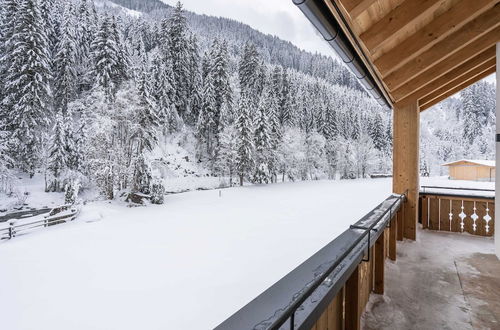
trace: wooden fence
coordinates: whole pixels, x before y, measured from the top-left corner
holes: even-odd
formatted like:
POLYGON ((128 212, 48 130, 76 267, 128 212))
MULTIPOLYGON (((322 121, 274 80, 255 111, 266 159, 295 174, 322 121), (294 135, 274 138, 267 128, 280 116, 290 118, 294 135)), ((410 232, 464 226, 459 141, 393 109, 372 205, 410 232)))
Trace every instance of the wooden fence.
POLYGON ((79 210, 75 207, 71 205, 65 205, 52 209, 46 216, 36 217, 31 222, 29 218, 15 221, 9 221, 5 223, 0 223, 0 240, 9 240, 28 233, 36 229, 43 228, 71 221, 75 219, 79 210))
POLYGON ((494 235, 495 213, 495 205, 494 198, 489 197, 462 196, 427 193, 420 194, 420 218, 423 228, 433 230, 455 232, 461 233, 466 232, 473 235, 490 237, 494 235))

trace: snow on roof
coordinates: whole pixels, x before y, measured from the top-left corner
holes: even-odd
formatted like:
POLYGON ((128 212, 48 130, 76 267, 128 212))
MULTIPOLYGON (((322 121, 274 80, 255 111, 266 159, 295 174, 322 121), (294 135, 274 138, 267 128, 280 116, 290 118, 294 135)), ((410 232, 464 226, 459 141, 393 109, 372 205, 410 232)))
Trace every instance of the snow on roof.
POLYGON ((477 160, 464 159, 460 160, 444 164, 441 165, 444 166, 452 166, 462 162, 466 162, 475 164, 480 165, 491 167, 495 167, 495 160, 477 160))

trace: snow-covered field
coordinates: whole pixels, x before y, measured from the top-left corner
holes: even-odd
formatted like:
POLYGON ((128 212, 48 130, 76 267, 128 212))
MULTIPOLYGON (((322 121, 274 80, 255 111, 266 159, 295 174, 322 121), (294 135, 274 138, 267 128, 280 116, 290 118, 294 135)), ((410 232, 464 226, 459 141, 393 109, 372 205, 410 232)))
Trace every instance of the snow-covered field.
POLYGON ((0 244, 0 308, 2 317, 2 328, 12 330, 27 329, 121 329, 206 329, 213 328, 318 250, 388 196, 391 191, 391 179, 345 181, 316 181, 193 192, 167 196, 165 205, 130 208, 118 203, 96 202, 86 205, 77 221, 47 229, 0 244))

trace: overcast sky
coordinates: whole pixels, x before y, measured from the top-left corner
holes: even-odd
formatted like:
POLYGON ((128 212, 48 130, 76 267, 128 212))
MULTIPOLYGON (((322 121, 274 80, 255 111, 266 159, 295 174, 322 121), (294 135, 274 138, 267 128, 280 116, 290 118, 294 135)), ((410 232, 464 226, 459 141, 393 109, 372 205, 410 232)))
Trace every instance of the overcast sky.
MULTIPOLYGON (((275 35, 282 39, 289 41, 300 48, 313 52, 319 52, 326 55, 336 56, 334 52, 295 5, 289 0, 182 0, 185 9, 196 13, 231 18, 241 22, 245 23, 258 30, 265 33, 275 35)), ((167 4, 174 5, 178 0, 163 0, 167 4)))

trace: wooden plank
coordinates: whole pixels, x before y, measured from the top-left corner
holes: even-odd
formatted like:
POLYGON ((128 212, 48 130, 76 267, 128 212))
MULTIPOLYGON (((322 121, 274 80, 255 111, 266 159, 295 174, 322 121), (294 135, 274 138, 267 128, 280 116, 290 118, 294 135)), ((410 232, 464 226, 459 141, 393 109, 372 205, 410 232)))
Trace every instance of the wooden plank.
POLYGON ((416 240, 416 225, 418 217, 419 176, 419 133, 420 123, 419 110, 416 100, 415 102, 404 104, 396 103, 394 109, 393 132, 393 192, 401 194, 402 193, 408 192, 404 210, 404 227, 403 232, 405 238, 416 240))
POLYGON ((463 64, 472 58, 478 56, 486 50, 491 49, 495 52, 495 47, 494 46, 497 41, 500 34, 500 28, 496 28, 496 29, 486 34, 472 43, 450 56, 446 60, 439 63, 432 67, 432 70, 427 70, 391 92, 391 94, 397 95, 401 98, 414 92, 444 75, 455 68, 463 64))
POLYGON ((440 210, 439 215, 439 220, 440 224, 439 225, 440 231, 451 231, 451 225, 450 221, 449 216, 451 209, 451 200, 449 199, 440 199, 439 202, 439 206, 440 210))
POLYGON ((347 12, 348 12, 351 19, 354 19, 369 8, 372 4, 376 2, 378 0, 342 0, 342 3, 347 12))
POLYGON ((481 202, 477 201, 475 207, 476 205, 476 213, 478 217, 476 221, 476 235, 481 236, 487 236, 486 230, 485 226, 486 226, 484 219, 484 217, 486 214, 486 204, 485 202, 481 202))
POLYGON ((492 59, 475 68, 455 81, 451 81, 430 93, 419 100, 419 104, 424 105, 430 103, 435 100, 446 94, 451 90, 464 83, 465 82, 472 80, 476 77, 486 72, 489 72, 496 67, 496 59, 492 57, 492 59))
POLYGON ((328 307, 322 314, 317 322, 315 326, 315 330, 328 330, 328 307))
POLYGON ((426 196, 422 196, 420 197, 421 207, 421 213, 422 227, 423 229, 427 229, 428 227, 428 208, 429 206, 428 199, 426 196))
POLYGON ((360 316, 361 316, 359 307, 360 303, 359 299, 360 291, 360 276, 359 271, 360 265, 358 265, 347 281, 345 287, 345 329, 358 330, 360 329, 360 316))
POLYGON ((328 307, 328 330, 342 330, 343 323, 344 319, 344 287, 341 290, 330 304, 328 307))
POLYGON ((386 249, 385 242, 385 229, 376 241, 375 246, 374 262, 375 266, 374 275, 374 292, 378 294, 384 294, 384 270, 386 249))
POLYGON ((490 228, 489 229, 489 235, 487 235, 491 237, 494 236, 495 228, 495 220, 496 222, 495 215, 495 205, 494 201, 492 201, 488 203, 489 213, 492 219, 489 223, 490 228))
POLYGON ((414 88, 411 92, 409 89, 398 89, 393 92, 393 96, 399 101, 404 101, 407 99, 420 99, 439 89, 448 84, 453 83, 457 84, 456 81, 465 80, 464 76, 486 63, 488 67, 494 66, 495 56, 495 48, 491 47, 468 61, 450 71, 444 75, 426 85, 420 86, 414 86, 414 88), (409 93, 411 94, 404 94, 409 93))
POLYGON ((474 202, 472 201, 464 201, 463 206, 464 204, 464 213, 467 215, 464 220, 464 232, 470 233, 470 234, 474 235, 475 233, 473 229, 471 216, 473 213, 473 208, 474 202))
POLYGON ((399 241, 403 241, 404 233, 403 234, 404 226, 404 220, 403 222, 404 216, 404 208, 405 202, 402 206, 402 207, 397 213, 396 223, 397 231, 397 240, 399 241))
POLYGON ((389 258, 394 261, 396 261, 397 255, 397 215, 392 219, 391 224, 389 231, 389 258))
POLYGON ((473 1, 467 0, 463 0, 458 3, 426 25, 408 38, 374 61, 375 66, 377 67, 383 77, 385 77, 389 74, 403 65, 416 56, 429 49, 445 37, 459 29, 470 20, 492 7, 498 0, 477 0, 473 1))
POLYGON ((461 200, 455 199, 452 202, 452 209, 453 217, 451 231, 454 232, 461 232, 460 220, 459 215, 461 212, 461 207, 462 203, 461 200))
POLYGON ((468 81, 465 82, 444 94, 438 98, 424 105, 420 105, 420 111, 424 111, 444 100, 449 97, 459 92, 465 88, 486 77, 496 72, 496 68, 493 68, 481 74, 468 81))
POLYGON ((429 229, 434 230, 438 230, 440 229, 439 224, 439 198, 433 196, 429 198, 429 229))
MULTIPOLYGON (((436 64, 444 60, 451 55, 491 31, 500 26, 500 5, 497 5, 474 19, 455 32, 438 43, 428 50, 411 60, 407 63, 384 78, 384 82, 391 91, 402 85, 421 73, 431 68, 436 64)), ((488 42, 482 45, 483 49, 491 47, 492 43, 488 42)), ((470 57, 462 58, 462 63, 468 60, 470 57)))
POLYGON ((395 8, 367 30, 359 36, 360 38, 372 54, 376 51, 377 48, 399 36, 399 34, 404 28, 413 23, 420 20, 421 16, 429 14, 432 11, 443 1, 441 0, 421 0, 419 1, 405 1, 395 8))

